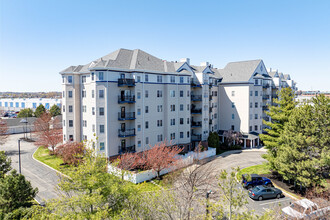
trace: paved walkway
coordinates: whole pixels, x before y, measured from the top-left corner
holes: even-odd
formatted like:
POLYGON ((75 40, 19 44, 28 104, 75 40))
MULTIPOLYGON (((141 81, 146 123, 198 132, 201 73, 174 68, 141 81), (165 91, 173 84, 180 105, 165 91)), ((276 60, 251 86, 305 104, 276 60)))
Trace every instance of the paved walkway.
MULTIPOLYGON (((59 178, 57 173, 53 170, 41 164, 33 159, 32 156, 37 148, 34 144, 29 142, 21 141, 21 155, 22 173, 31 183, 33 187, 37 187, 39 191, 35 199, 39 202, 39 203, 49 199, 57 198, 59 195, 56 189, 59 178)), ((6 151, 6 154, 11 157, 12 161, 12 167, 18 171, 18 139, 24 136, 21 134, 16 134, 14 135, 10 135, 4 145, 0 145, 0 150, 6 151)))

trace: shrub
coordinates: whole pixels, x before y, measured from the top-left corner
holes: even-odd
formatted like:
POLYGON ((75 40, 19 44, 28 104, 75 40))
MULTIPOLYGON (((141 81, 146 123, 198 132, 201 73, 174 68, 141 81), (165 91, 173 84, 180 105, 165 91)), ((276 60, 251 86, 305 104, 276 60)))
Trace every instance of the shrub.
POLYGON ((78 164, 81 160, 85 149, 83 143, 73 142, 68 142, 68 143, 58 146, 55 151, 55 154, 60 156, 63 160, 65 163, 74 165, 78 165, 78 164))

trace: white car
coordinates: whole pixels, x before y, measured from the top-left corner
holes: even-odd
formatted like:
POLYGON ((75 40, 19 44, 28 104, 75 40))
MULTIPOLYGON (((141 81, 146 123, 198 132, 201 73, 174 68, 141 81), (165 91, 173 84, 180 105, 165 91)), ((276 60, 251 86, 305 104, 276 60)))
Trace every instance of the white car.
POLYGON ((302 219, 306 217, 319 217, 326 216, 329 214, 330 210, 330 206, 319 209, 319 206, 315 203, 307 199, 303 199, 293 203, 289 206, 286 207, 282 209, 283 214, 289 219, 302 219))

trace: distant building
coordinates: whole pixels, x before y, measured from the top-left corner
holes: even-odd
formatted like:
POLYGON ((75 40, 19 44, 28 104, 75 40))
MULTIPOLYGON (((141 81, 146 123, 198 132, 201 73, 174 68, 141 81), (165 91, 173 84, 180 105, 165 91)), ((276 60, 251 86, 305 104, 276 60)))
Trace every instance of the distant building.
POLYGON ((34 111, 40 104, 44 105, 46 109, 49 109, 54 105, 61 107, 61 99, 41 98, 3 98, 1 99, 0 100, 0 110, 5 111, 19 111, 22 109, 26 108, 30 108, 34 111))

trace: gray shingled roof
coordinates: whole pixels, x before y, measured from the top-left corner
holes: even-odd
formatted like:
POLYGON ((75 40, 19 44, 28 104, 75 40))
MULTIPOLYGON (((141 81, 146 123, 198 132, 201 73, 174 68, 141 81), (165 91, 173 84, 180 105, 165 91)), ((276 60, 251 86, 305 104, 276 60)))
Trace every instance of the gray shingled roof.
POLYGON ((285 80, 286 80, 290 79, 290 75, 289 74, 285 74, 283 75, 285 80))
POLYGON ((273 72, 268 72, 269 76, 270 75, 273 79, 275 75, 278 74, 278 73, 274 71, 275 72, 271 71, 273 72))
POLYGON ((243 61, 237 62, 231 62, 226 65, 224 69, 219 69, 220 74, 223 78, 222 82, 245 82, 249 81, 249 80, 258 66, 262 60, 258 59, 258 60, 243 61))

